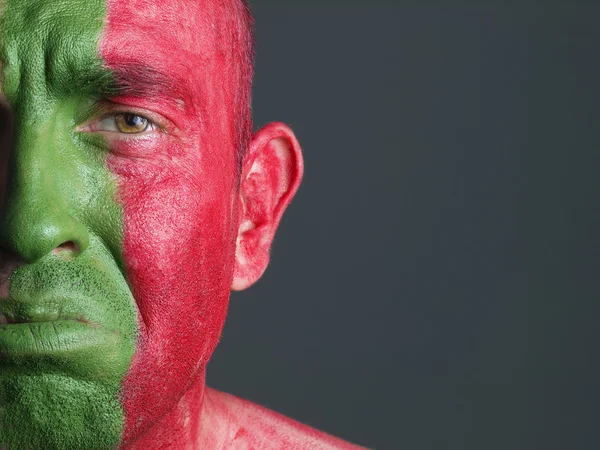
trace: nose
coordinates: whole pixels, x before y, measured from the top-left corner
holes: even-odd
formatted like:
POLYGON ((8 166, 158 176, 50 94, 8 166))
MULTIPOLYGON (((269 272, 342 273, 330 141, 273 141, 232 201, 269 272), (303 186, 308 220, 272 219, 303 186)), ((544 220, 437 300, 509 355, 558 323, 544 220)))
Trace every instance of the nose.
POLYGON ((0 247, 5 251, 12 252, 25 263, 32 263, 55 251, 65 251, 76 255, 84 251, 89 243, 89 235, 86 227, 72 216, 69 205, 76 196, 76 186, 65 184, 66 174, 71 171, 74 162, 63 156, 57 148, 57 143, 48 129, 36 134, 33 126, 28 128, 14 131, 6 168, 4 194, 0 211, 0 247))

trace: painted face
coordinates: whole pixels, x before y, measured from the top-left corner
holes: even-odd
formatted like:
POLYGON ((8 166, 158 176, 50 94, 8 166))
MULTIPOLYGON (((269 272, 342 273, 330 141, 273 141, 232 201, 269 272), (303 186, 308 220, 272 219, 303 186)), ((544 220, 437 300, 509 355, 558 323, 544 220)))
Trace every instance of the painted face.
POLYGON ((203 383, 204 367, 217 342, 225 317, 234 266, 238 217, 238 132, 233 105, 239 102, 230 36, 232 28, 212 26, 227 2, 197 2, 201 7, 189 8, 186 2, 170 2, 167 8, 148 1, 50 0, 3 0, 0 13, 1 94, 3 99, 2 162, 4 194, 0 211, 0 234, 5 272, 11 273, 0 302, 0 441, 12 448, 110 448, 144 431, 169 411, 193 383, 203 383))

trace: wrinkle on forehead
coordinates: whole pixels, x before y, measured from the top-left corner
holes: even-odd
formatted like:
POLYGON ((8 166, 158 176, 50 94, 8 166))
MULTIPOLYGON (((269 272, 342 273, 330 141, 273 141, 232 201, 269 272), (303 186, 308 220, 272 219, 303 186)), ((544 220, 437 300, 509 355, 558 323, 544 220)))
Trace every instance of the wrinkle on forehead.
POLYGON ((50 92, 59 93, 67 93, 86 89, 87 80, 81 76, 85 71, 100 65, 96 48, 103 23, 105 9, 103 1, 73 0, 65 1, 5 0, 0 18, 2 33, 0 44, 0 58, 3 64, 3 91, 10 101, 14 102, 21 91, 26 91, 29 97, 36 97, 40 100, 50 92), (83 84, 77 84, 78 80, 83 80, 83 84))
MULTIPOLYGON (((136 0, 129 2, 109 0, 107 17, 101 44, 100 53, 110 69, 125 76, 119 77, 122 84, 130 84, 131 91, 136 88, 127 78, 127 66, 132 66, 131 61, 137 61, 136 65, 143 63, 155 72, 165 74, 171 77, 173 82, 190 84, 184 87, 190 93, 199 77, 195 76, 202 68, 208 60, 206 46, 194 42, 200 34, 204 37, 204 41, 208 42, 206 28, 201 22, 202 17, 198 12, 198 8, 191 7, 184 15, 183 1, 168 2, 151 2, 143 0, 136 0), (191 34, 192 28, 197 31, 191 34)), ((184 2, 191 5, 197 2, 184 2)))
POLYGON ((195 59, 211 60, 217 54, 224 56, 232 52, 232 34, 240 24, 231 1, 219 2, 212 0, 171 0, 167 2, 158 2, 146 0, 136 0, 125 2, 118 0, 108 0, 107 27, 111 28, 119 37, 117 42, 122 45, 147 45, 147 52, 170 50, 177 50, 177 54, 170 56, 183 61, 185 56, 195 55, 195 59))

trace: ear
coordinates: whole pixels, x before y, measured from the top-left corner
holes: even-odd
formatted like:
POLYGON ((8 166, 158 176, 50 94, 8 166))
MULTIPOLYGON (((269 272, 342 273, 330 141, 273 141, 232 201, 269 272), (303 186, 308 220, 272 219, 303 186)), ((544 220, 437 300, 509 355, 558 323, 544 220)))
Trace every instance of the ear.
POLYGON ((275 232, 283 213, 295 194, 301 181, 303 173, 303 160, 301 150, 297 140, 293 133, 286 125, 279 123, 271 123, 263 128, 254 135, 243 164, 239 198, 240 219, 237 239, 236 256, 232 290, 243 290, 255 283, 265 271, 269 261, 269 252, 275 232))

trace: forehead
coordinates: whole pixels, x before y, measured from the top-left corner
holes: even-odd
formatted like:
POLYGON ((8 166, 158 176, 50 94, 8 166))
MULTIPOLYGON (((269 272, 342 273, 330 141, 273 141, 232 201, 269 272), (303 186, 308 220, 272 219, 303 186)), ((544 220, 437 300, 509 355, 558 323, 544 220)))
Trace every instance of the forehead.
POLYGON ((221 2, 207 1, 173 0, 166 2, 153 2, 145 0, 124 1, 120 0, 107 0, 106 24, 102 48, 103 56, 110 55, 111 59, 123 59, 142 58, 160 66, 163 61, 164 68, 173 71, 187 70, 191 72, 199 70, 198 64, 213 59, 220 50, 224 48, 221 30, 217 21, 219 17, 216 4, 221 2))
POLYGON ((11 36, 17 39, 27 37, 48 40, 57 34, 80 32, 85 36, 95 32, 99 29, 106 12, 104 1, 92 0, 59 0, 55 1, 49 0, 1 0, 0 5, 0 19, 2 23, 3 31, 10 32, 11 36))
POLYGON ((63 2, 24 0, 4 0, 0 7, 0 55, 3 71, 2 89, 8 96, 22 81, 26 81, 30 89, 38 82, 45 82, 61 76, 75 67, 89 67, 97 56, 97 38, 102 26, 102 19, 105 15, 104 4, 96 1, 72 0, 67 3, 63 2))
MULTIPOLYGON (((0 55, 5 71, 7 67, 12 68, 12 74, 26 70, 51 83, 55 79, 70 78, 69 72, 87 70, 99 62, 107 62, 112 70, 122 65, 152 67, 157 72, 187 77, 209 70, 215 61, 225 59, 226 35, 216 22, 220 16, 218 2, 206 1, 172 0, 168 2, 153 2, 142 0, 4 0, 0 5, 0 55)), ((5 72, 4 89, 8 80, 5 72)))
POLYGON ((85 38, 97 33, 108 23, 121 33, 125 39, 135 42, 137 38, 159 42, 163 40, 162 44, 186 52, 190 51, 197 52, 207 47, 212 47, 222 34, 218 27, 225 8, 219 4, 225 2, 181 0, 169 0, 169 2, 154 2, 146 0, 0 0, 0 16, 3 26, 14 38, 34 37, 49 39, 75 33, 82 33, 81 37, 85 38))

